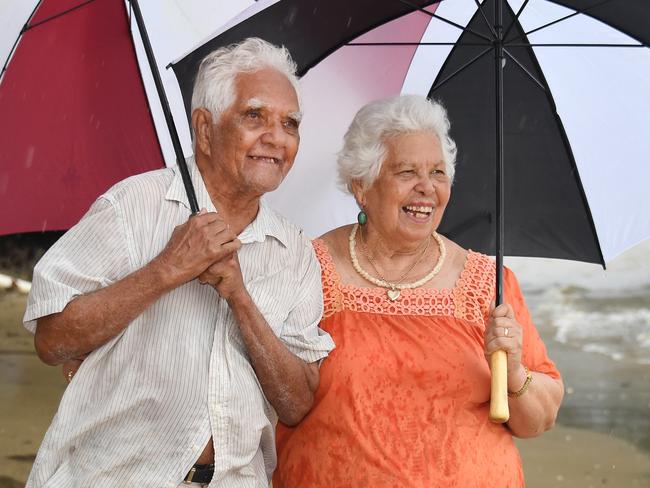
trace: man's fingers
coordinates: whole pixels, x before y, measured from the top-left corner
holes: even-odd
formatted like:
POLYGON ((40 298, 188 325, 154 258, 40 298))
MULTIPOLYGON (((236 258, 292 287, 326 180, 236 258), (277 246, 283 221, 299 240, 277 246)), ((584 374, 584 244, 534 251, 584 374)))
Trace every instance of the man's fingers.
POLYGON ((213 230, 215 232, 211 235, 211 239, 213 243, 217 243, 220 245, 231 242, 237 239, 237 235, 226 226, 222 227, 215 226, 213 230))
POLYGON ((198 228, 204 227, 208 225, 220 222, 226 225, 222 217, 216 212, 209 212, 205 211, 207 212, 195 214, 191 216, 189 222, 196 226, 198 228))
POLYGON ((233 253, 237 252, 241 247, 241 241, 235 237, 227 242, 222 242, 217 239, 212 244, 212 250, 214 254, 215 263, 224 262, 231 258, 233 253))

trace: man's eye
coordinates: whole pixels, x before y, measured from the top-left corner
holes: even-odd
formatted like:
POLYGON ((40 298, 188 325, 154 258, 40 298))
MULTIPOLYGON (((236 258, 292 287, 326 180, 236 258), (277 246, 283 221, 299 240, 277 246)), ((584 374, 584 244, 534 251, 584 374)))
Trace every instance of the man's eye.
POLYGON ((299 124, 297 120, 293 119, 288 119, 286 120, 285 120, 283 124, 284 124, 285 128, 293 130, 297 130, 299 126, 299 124))
POLYGON ((246 114, 247 117, 253 119, 257 119, 261 117, 261 112, 258 110, 249 110, 246 114))

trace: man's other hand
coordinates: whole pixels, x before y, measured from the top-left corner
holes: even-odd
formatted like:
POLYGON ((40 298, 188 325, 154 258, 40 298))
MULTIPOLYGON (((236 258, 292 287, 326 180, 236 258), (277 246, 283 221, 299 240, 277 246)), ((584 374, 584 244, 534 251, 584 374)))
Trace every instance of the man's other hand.
MULTIPOLYGON (((236 294, 245 290, 243 279, 237 253, 233 252, 221 260, 216 262, 209 267, 198 277, 199 281, 203 284, 209 284, 214 287, 221 297, 228 301, 236 294)), ((236 241, 241 246, 240 241, 236 241)))

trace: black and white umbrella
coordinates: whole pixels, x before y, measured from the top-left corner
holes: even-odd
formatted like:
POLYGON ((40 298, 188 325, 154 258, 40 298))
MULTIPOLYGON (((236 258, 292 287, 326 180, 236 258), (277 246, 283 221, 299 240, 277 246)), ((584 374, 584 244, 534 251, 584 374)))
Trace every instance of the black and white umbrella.
POLYGON ((650 216, 644 199, 650 182, 650 29, 650 3, 645 0, 446 0, 437 2, 418 0, 270 0, 257 3, 206 42, 173 65, 187 108, 199 59, 216 48, 254 35, 288 47, 298 64, 305 93, 305 116, 301 152, 296 166, 279 195, 272 197, 282 210, 314 234, 352 220, 355 204, 335 189, 334 155, 354 111, 371 99, 398 93, 418 93, 441 100, 448 110, 459 151, 455 184, 441 231, 465 247, 496 255, 499 271, 503 255, 562 258, 602 264, 650 236, 650 216))

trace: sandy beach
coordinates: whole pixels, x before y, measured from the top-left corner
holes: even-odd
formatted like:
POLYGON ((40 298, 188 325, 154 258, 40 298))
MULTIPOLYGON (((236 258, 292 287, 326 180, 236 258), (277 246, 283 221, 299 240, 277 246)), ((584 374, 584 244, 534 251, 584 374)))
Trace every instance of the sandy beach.
MULTIPOLYGON (((565 378, 567 393, 556 428, 539 438, 519 441, 528 488, 571 487, 650 487, 650 367, 621 361, 614 361, 602 355, 586 353, 558 343, 544 336, 551 355, 557 362, 565 378)), ((20 325, 26 297, 14 291, 0 292, 0 376, 2 396, 0 402, 0 488, 24 486, 31 464, 65 387, 65 382, 59 370, 42 364, 33 351, 32 336, 20 325)), ((484 486, 499 486, 497 481, 484 486)))

